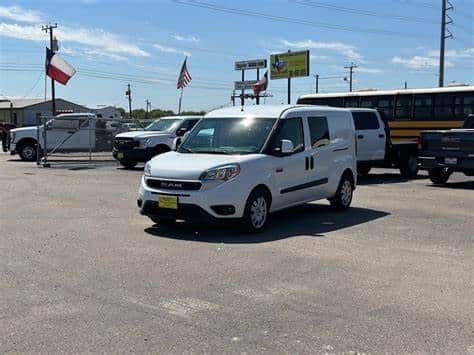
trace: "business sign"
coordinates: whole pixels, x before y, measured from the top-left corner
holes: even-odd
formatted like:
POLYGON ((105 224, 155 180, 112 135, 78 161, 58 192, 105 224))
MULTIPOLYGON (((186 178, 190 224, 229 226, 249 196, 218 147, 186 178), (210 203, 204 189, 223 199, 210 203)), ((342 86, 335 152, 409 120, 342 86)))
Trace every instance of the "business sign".
POLYGON ((267 67, 267 60, 265 59, 259 59, 255 60, 243 61, 235 62, 235 70, 241 71, 242 70, 262 69, 267 67))
POLYGON ((238 91, 243 89, 245 90, 249 89, 253 89, 253 86, 259 82, 256 80, 249 80, 247 81, 238 81, 234 82, 234 89, 238 91))
POLYGON ((298 77, 306 77, 310 75, 310 54, 309 50, 305 51, 293 52, 288 52, 277 54, 271 55, 270 60, 270 77, 272 80, 277 79, 282 79, 298 77))

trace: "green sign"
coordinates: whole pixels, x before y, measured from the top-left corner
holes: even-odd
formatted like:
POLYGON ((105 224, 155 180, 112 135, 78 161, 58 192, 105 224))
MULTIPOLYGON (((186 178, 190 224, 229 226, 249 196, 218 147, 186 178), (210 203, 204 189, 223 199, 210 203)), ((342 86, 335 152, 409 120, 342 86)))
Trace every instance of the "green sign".
POLYGON ((310 53, 308 49, 307 51, 291 52, 276 54, 271 55, 270 60, 270 76, 272 80, 277 79, 281 79, 299 77, 306 77, 310 75, 310 53))

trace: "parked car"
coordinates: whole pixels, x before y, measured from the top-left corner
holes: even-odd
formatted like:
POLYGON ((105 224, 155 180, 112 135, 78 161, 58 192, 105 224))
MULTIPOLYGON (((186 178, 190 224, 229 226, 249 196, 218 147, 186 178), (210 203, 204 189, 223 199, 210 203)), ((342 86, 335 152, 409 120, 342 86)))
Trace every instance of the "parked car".
POLYGON ((474 176, 474 115, 470 115, 466 120, 462 129, 458 129, 422 132, 421 135, 421 150, 419 160, 422 168, 427 169, 432 182, 436 184, 445 184, 449 179, 453 172, 461 172, 468 176, 474 176))
POLYGON ((8 123, 0 122, 0 139, 2 142, 2 150, 5 152, 9 151, 8 150, 8 140, 9 132, 12 128, 13 129, 17 127, 13 124, 8 123))
POLYGON ((146 164, 138 195, 138 204, 141 214, 149 216, 153 222, 181 219, 192 221, 213 220, 240 220, 249 231, 256 232, 263 230, 267 224, 269 213, 314 200, 328 199, 334 208, 345 209, 350 206, 357 179, 354 124, 351 113, 348 109, 307 106, 263 106, 247 106, 243 112, 240 107, 215 110, 204 117, 184 140, 177 150, 157 156, 146 164))
MULTIPOLYGON (((94 114, 86 113, 75 113, 73 114, 61 114, 47 121, 46 126, 46 143, 48 151, 57 150, 63 152, 67 152, 97 150, 111 149, 113 134, 105 129, 105 120, 97 118, 94 114)), ((23 127, 10 130, 9 139, 9 150, 12 155, 19 154, 22 160, 27 161, 35 161, 37 157, 37 147, 39 147, 41 155, 44 148, 44 127, 42 124, 38 130, 37 126, 23 127)))
POLYGON ((182 136, 187 132, 192 129, 197 122, 202 118, 198 116, 175 116, 171 117, 164 117, 153 122, 143 130, 137 131, 126 132, 116 135, 114 140, 113 155, 115 159, 119 161, 121 165, 127 168, 132 168, 140 162, 146 162, 155 156, 171 150, 175 144, 175 139, 182 136))
POLYGON ((400 169, 401 175, 410 178, 416 176, 419 170, 417 158, 418 152, 418 144, 414 143, 394 143, 391 139, 390 129, 388 123, 378 111, 373 109, 355 108, 350 108, 354 121, 357 139, 357 149, 358 171, 359 175, 363 176, 368 174, 373 167, 389 168, 396 167, 400 169))

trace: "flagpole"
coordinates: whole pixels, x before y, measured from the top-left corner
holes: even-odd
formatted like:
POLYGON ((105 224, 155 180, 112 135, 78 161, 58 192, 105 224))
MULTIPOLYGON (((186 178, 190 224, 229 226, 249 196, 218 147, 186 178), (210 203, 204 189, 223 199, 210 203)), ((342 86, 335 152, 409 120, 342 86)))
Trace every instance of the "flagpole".
POLYGON ((181 91, 179 101, 178 114, 180 114, 181 113, 182 101, 183 96, 184 88, 181 88, 181 91))

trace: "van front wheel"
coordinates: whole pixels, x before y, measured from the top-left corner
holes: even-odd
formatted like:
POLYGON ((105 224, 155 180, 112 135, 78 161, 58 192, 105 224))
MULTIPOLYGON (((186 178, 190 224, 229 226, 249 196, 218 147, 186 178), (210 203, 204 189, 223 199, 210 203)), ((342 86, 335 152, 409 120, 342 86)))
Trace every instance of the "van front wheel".
POLYGON ((332 207, 339 210, 343 210, 349 208, 351 204, 353 196, 353 184, 351 180, 348 175, 343 175, 342 177, 335 196, 329 200, 332 207))
POLYGON ((270 205, 269 199, 264 192, 260 190, 255 190, 249 197, 246 204, 243 220, 244 225, 247 232, 256 233, 263 231, 267 225, 269 217, 269 213, 270 205))

